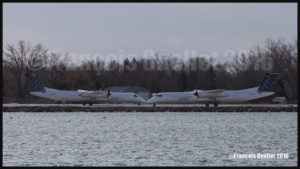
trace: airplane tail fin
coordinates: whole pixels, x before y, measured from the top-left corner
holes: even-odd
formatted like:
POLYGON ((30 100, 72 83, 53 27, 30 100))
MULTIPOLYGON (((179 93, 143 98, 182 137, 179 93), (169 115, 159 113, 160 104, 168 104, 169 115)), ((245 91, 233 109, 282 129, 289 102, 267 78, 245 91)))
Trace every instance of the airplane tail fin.
POLYGON ((266 73, 264 80, 263 80, 258 89, 258 92, 269 92, 273 91, 273 90, 275 87, 278 80, 278 77, 280 73, 266 73))
POLYGON ((30 92, 41 92, 45 93, 45 89, 41 84, 38 78, 38 75, 34 74, 33 75, 27 74, 26 75, 26 80, 29 86, 29 87, 30 92))

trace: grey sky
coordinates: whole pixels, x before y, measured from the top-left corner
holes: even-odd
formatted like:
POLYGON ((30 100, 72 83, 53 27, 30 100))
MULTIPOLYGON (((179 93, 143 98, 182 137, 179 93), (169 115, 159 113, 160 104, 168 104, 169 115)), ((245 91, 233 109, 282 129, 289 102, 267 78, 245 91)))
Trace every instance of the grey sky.
POLYGON ((20 39, 36 43, 40 42, 51 49, 59 52, 86 53, 92 54, 97 53, 118 53, 121 49, 126 53, 133 53, 140 54, 144 51, 149 49, 154 51, 172 53, 187 50, 195 50, 199 52, 218 52, 221 54, 228 50, 241 50, 248 49, 263 42, 268 38, 284 38, 287 40, 293 40, 297 39, 297 3, 116 3, 116 4, 104 3, 3 3, 3 27, 4 45, 7 43, 15 43, 20 39))

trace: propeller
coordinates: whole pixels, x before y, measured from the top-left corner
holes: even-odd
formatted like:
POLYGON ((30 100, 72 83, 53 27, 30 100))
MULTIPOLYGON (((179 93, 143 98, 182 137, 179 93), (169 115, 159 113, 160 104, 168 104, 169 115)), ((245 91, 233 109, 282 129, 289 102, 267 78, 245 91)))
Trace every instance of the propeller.
POLYGON ((138 93, 137 88, 134 89, 134 90, 135 95, 136 94, 138 93))
POLYGON ((108 87, 107 92, 107 98, 111 95, 110 90, 108 87))
POLYGON ((102 89, 101 88, 98 90, 94 91, 94 93, 101 94, 102 89))
POLYGON ((199 94, 197 90, 194 90, 194 96, 198 96, 196 97, 199 98, 199 94))

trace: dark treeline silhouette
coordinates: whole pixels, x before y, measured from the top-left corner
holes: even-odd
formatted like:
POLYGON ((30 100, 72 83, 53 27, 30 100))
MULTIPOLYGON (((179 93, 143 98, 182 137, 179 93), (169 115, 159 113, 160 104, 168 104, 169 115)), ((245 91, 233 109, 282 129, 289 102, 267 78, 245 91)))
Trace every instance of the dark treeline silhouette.
POLYGON ((236 55, 233 60, 220 64, 215 64, 215 58, 194 57, 184 61, 180 58, 169 56, 157 56, 150 58, 127 58, 121 61, 112 60, 107 63, 97 58, 97 61, 89 60, 83 62, 78 66, 72 66, 68 65, 71 59, 70 55, 50 52, 41 44, 34 45, 28 42, 20 41, 16 45, 8 43, 4 50, 3 57, 3 97, 26 98, 31 97, 28 93, 25 77, 25 73, 37 73, 41 81, 45 86, 58 89, 69 90, 85 89, 86 90, 95 90, 102 89, 113 86, 124 86, 131 85, 144 87, 152 92, 183 91, 188 91, 196 89, 208 90, 211 89, 221 89, 234 90, 258 86, 263 79, 266 72, 277 72, 281 73, 279 83, 276 92, 276 96, 286 96, 290 102, 297 99, 297 41, 292 42, 288 42, 283 39, 275 40, 267 39, 263 45, 252 48, 247 56, 244 55, 240 56, 236 55))

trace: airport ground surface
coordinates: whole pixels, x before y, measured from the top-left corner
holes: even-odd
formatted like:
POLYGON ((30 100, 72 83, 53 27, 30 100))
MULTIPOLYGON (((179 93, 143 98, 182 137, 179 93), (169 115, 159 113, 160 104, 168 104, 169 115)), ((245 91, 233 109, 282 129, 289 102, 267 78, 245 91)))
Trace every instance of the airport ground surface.
POLYGON ((3 104, 2 112, 7 112, 297 112, 297 104, 219 104, 217 108, 212 105, 206 108, 204 104, 157 104, 154 108, 152 104, 143 104, 139 105, 135 104, 93 104, 92 106, 88 105, 76 104, 20 104, 13 103, 9 104, 3 104))

